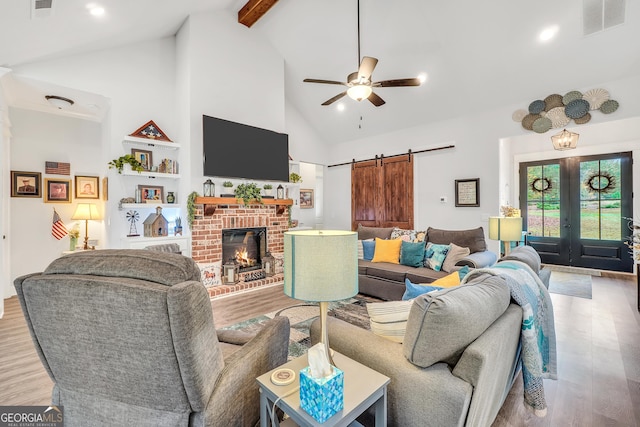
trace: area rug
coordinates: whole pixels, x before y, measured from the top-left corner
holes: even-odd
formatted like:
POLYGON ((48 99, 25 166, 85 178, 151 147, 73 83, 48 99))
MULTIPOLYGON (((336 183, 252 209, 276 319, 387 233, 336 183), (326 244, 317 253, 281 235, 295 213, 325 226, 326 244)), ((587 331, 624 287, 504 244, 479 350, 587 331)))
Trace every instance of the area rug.
MULTIPOLYGON (((319 315, 319 307, 315 304, 302 303, 297 305, 272 312, 222 328, 223 329, 239 330, 250 333, 257 333, 267 321, 278 315, 289 317, 290 323, 289 361, 304 354, 310 345, 309 329, 311 324, 319 315)), ((376 302, 380 300, 362 295, 350 299, 330 303, 328 315, 342 320, 368 330, 369 326, 369 319, 366 307, 366 302, 376 302)))
POLYGON ((591 275, 571 273, 556 271, 552 271, 550 278, 549 292, 559 294, 578 297, 588 299, 592 299, 592 279, 591 275))

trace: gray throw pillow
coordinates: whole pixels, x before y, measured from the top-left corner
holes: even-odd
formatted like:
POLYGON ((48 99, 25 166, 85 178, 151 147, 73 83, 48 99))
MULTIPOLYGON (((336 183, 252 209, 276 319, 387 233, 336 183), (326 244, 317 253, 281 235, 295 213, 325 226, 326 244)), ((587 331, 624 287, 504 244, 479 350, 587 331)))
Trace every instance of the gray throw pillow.
POLYGON ((453 272, 457 262, 470 254, 469 248, 459 246, 451 242, 449 250, 442 266, 442 270, 446 272, 453 272))
POLYGON ((468 247, 471 253, 479 252, 487 250, 483 228, 479 227, 475 229, 465 230, 442 230, 429 227, 427 231, 427 241, 436 244, 448 244, 453 243, 462 247, 468 247))
POLYGON ((389 239, 394 228, 394 227, 383 228, 381 227, 374 227, 362 226, 362 224, 358 224, 357 232, 358 234, 358 240, 365 240, 378 238, 383 239, 389 239))

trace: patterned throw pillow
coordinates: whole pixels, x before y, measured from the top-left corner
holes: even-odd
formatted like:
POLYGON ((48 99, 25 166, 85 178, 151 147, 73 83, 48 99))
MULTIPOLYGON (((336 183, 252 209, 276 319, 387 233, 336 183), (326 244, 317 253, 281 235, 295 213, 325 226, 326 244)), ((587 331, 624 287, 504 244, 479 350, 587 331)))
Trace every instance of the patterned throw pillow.
POLYGON ((371 331, 377 335, 395 342, 402 343, 404 336, 409 315, 413 300, 405 301, 392 301, 376 303, 368 303, 366 307, 370 318, 370 323, 371 331))
POLYGON ((434 244, 430 242, 427 245, 425 252, 425 257, 424 266, 432 269, 436 271, 440 271, 450 247, 449 245, 434 244))
POLYGON ((407 242, 411 242, 415 243, 418 242, 422 242, 426 240, 426 231, 406 230, 395 227, 391 233, 390 239, 400 239, 407 242))

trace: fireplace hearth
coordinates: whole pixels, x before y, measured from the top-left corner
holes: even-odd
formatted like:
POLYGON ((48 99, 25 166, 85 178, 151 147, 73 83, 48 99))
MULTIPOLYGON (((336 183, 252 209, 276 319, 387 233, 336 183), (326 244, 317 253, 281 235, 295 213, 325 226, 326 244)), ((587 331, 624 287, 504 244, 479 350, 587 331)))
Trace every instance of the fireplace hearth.
POLYGON ((240 272, 246 272, 254 270, 260 270, 262 257, 267 253, 267 231, 266 227, 254 227, 252 228, 222 229, 222 261, 224 263, 230 260, 234 260, 238 263, 240 272))

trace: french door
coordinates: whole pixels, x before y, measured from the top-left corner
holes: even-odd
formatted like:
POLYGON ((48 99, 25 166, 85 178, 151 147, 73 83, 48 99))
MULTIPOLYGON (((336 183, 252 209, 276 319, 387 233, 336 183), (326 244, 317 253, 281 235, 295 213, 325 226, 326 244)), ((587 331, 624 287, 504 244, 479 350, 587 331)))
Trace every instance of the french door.
POLYGON ((627 218, 632 218, 632 163, 631 152, 568 158, 525 163, 520 165, 520 206, 527 234, 527 243, 536 249, 540 255, 543 263, 628 272, 632 272, 633 260, 625 243, 630 233, 627 218))

